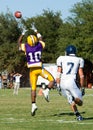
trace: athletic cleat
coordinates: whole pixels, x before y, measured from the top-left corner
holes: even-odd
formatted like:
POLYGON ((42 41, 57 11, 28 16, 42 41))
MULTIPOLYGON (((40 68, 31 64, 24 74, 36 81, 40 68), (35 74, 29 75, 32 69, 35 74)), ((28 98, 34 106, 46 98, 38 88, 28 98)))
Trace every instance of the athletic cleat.
POLYGON ((80 121, 84 120, 83 119, 83 118, 80 114, 78 117, 77 115, 77 120, 80 121))
POLYGON ((49 89, 47 87, 46 89, 42 91, 46 101, 49 102, 49 89))
POLYGON ((31 115, 34 116, 35 116, 37 108, 36 104, 35 106, 34 104, 32 107, 31 115))

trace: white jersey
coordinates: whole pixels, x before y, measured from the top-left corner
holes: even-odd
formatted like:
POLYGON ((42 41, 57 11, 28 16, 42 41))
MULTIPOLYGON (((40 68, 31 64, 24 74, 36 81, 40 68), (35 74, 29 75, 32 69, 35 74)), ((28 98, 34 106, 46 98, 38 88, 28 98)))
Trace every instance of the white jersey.
POLYGON ((21 75, 17 75, 13 77, 15 77, 15 82, 20 83, 20 81, 21 75))
POLYGON ((57 66, 62 67, 62 74, 60 84, 61 89, 64 91, 68 99, 68 102, 71 103, 72 103, 72 97, 81 99, 82 101, 82 94, 75 81, 76 81, 76 77, 78 70, 78 68, 83 68, 84 66, 84 60, 82 58, 74 56, 60 56, 59 58, 58 56, 57 62, 57 66))
POLYGON ((63 67, 62 68, 62 77, 65 78, 67 77, 68 79, 70 77, 71 79, 71 77, 75 79, 76 79, 76 75, 78 71, 78 68, 83 68, 84 66, 84 60, 82 58, 74 56, 60 56, 59 58, 58 56, 57 62, 57 66, 63 67))

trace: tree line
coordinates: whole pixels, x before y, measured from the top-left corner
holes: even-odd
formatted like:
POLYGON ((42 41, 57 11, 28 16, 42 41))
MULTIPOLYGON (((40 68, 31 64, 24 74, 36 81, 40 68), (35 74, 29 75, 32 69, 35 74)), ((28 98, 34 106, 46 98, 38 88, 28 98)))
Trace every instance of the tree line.
POLYGON ((54 12, 48 9, 49 10, 43 10, 43 13, 34 17, 28 18, 16 19, 10 10, 6 14, 2 13, 0 15, 0 71, 2 71, 7 70, 9 73, 17 70, 18 72, 22 73, 26 73, 26 62, 24 53, 18 51, 18 44, 17 42, 18 38, 22 32, 22 28, 24 27, 28 30, 24 38, 24 42, 26 42, 26 37, 30 34, 34 34, 33 30, 31 29, 31 25, 33 22, 40 33, 41 33, 46 44, 46 47, 43 53, 42 58, 44 63, 56 63, 56 58, 60 55, 64 55, 66 46, 70 44, 75 45, 77 48, 77 55, 82 57, 87 61, 93 62, 93 1, 91 0, 82 0, 82 1, 75 4, 71 10, 72 16, 67 18, 64 22, 62 19, 62 15, 60 11, 56 12, 54 12))

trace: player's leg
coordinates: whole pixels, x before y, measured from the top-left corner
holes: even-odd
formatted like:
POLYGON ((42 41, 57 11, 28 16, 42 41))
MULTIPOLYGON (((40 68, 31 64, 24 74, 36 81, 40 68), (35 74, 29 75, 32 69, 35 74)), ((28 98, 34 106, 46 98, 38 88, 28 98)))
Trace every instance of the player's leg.
POLYGON ((17 81, 16 90, 16 94, 18 95, 19 83, 17 81))
POLYGON ((68 90, 69 90, 69 91, 74 98, 74 101, 77 105, 82 106, 83 104, 82 98, 82 94, 74 79, 70 78, 67 80, 61 80, 61 85, 62 87, 65 86, 64 88, 68 90))
POLYGON ((43 90, 43 93, 45 98, 48 103, 49 101, 49 90, 54 87, 54 85, 55 81, 53 75, 52 77, 51 73, 50 73, 46 70, 44 68, 40 74, 40 76, 41 76, 49 81, 48 87, 43 90))
POLYGON ((71 106, 72 111, 73 111, 76 116, 77 120, 82 121, 80 120, 84 120, 83 119, 77 108, 75 101, 75 99, 72 95, 67 89, 66 92, 66 93, 68 101, 71 106))
POLYGON ((81 90, 79 88, 76 83, 77 82, 73 82, 73 87, 70 88, 71 94, 73 95, 75 103, 80 106, 82 106, 83 105, 82 94, 81 90))
POLYGON ((32 106, 31 115, 34 116, 37 109, 36 102, 36 88, 37 78, 38 78, 36 74, 37 71, 33 70, 30 70, 30 76, 29 74, 30 78, 31 90, 31 98, 32 106))
POLYGON ((69 78, 71 79, 66 80, 68 79, 61 79, 61 81, 60 85, 61 89, 63 89, 65 92, 66 97, 67 95, 67 99, 70 105, 72 110, 76 116, 77 120, 83 120, 83 119, 78 110, 77 107, 76 102, 78 97, 78 100, 79 98, 78 103, 82 102, 82 98, 79 90, 79 93, 76 85, 76 84, 73 79, 69 78))
POLYGON ((34 116, 37 109, 36 102, 36 91, 35 90, 31 90, 31 94, 32 106, 31 115, 34 116))
POLYGON ((15 89, 15 93, 17 96, 17 83, 16 81, 15 89))
MULTIPOLYGON (((79 88, 77 87, 78 88, 73 91, 73 94, 75 98, 74 97, 75 104, 79 105, 77 106, 82 106, 83 104, 82 98, 82 94, 79 88)), ((76 117, 77 115, 77 120, 80 120, 78 121, 83 120, 83 118, 77 110, 75 113, 76 117)))
POLYGON ((80 106, 84 105, 83 104, 82 98, 82 94, 76 83, 73 81, 72 86, 74 87, 70 87, 70 91, 74 101, 75 102, 71 104, 72 109, 74 112, 77 118, 77 120, 80 120, 78 121, 82 120, 83 120, 83 119, 78 110, 77 111, 77 107, 76 104, 80 106))
POLYGON ((16 94, 16 83, 15 81, 14 88, 13 94, 16 94))

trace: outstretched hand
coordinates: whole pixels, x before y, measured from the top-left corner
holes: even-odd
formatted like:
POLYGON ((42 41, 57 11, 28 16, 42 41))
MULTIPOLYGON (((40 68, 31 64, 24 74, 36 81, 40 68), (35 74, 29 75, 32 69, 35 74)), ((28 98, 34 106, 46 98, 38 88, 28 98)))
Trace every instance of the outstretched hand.
POLYGON ((25 34, 28 30, 24 27, 22 31, 22 35, 26 35, 25 34))
POLYGON ((33 22, 31 25, 31 29, 36 33, 37 33, 37 30, 33 22))

